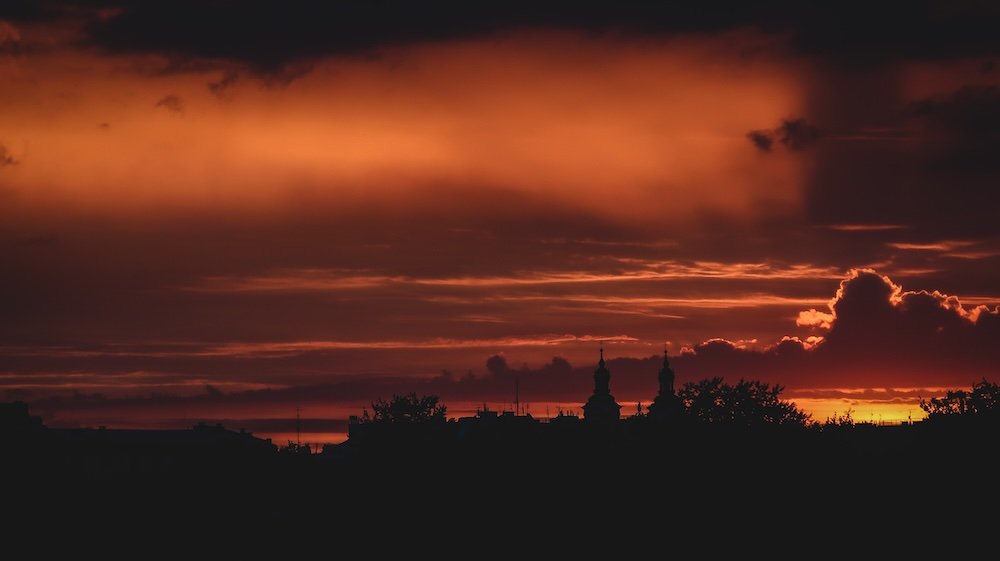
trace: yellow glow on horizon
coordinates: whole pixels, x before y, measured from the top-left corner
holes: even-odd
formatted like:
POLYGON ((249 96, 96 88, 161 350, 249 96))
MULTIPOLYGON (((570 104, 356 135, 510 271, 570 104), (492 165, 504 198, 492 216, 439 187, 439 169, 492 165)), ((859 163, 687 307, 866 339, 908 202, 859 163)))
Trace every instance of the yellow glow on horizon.
POLYGON ((846 414, 848 410, 852 410, 852 416, 855 422, 894 423, 905 422, 909 420, 917 421, 926 418, 926 414, 919 406, 919 398, 897 398, 891 401, 883 401, 861 398, 857 399, 847 398, 797 398, 790 399, 799 407, 812 415, 812 420, 822 423, 829 418, 846 414))

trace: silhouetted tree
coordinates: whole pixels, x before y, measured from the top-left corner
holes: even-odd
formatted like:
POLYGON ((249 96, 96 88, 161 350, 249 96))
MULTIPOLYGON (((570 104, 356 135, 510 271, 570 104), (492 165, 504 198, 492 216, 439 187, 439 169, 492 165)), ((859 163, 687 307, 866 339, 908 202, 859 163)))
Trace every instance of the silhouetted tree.
POLYGON ((506 358, 502 355, 492 355, 486 362, 486 366, 488 371, 495 376, 509 372, 510 369, 507 363, 506 358))
POLYGON ((957 415, 966 416, 989 416, 994 418, 1000 416, 1000 385, 984 379, 973 385, 970 391, 960 390, 949 390, 944 397, 927 400, 920 399, 920 407, 928 414, 931 419, 957 415))
POLYGON ((853 417, 854 409, 848 408, 845 413, 838 415, 837 411, 831 416, 827 418, 823 425, 824 428, 844 427, 853 428, 856 424, 853 417))
POLYGON ((302 444, 288 440, 287 446, 281 447, 278 450, 279 454, 290 456, 310 456, 312 453, 312 447, 308 444, 302 444))
POLYGON ((371 403, 373 414, 369 415, 366 409, 361 419, 362 423, 405 423, 442 422, 446 421, 446 406, 439 403, 439 397, 435 395, 426 395, 418 397, 414 392, 404 395, 395 395, 388 401, 379 399, 371 403))
POLYGON ((796 407, 794 403, 779 399, 784 388, 778 385, 772 386, 759 381, 741 379, 736 385, 728 385, 719 377, 695 382, 687 382, 678 393, 685 414, 689 417, 701 422, 716 424, 746 427, 768 425, 803 426, 809 420, 809 415, 796 407))

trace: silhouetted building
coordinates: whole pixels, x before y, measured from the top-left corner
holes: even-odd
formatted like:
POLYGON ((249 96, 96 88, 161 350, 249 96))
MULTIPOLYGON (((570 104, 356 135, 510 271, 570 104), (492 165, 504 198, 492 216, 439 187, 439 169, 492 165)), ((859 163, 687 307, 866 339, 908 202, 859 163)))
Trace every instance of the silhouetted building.
POLYGON ((270 439, 262 439, 245 430, 235 431, 227 429, 221 424, 208 424, 201 422, 189 429, 148 429, 64 428, 48 429, 51 433, 65 442, 107 450, 118 449, 132 452, 145 451, 158 451, 165 454, 183 455, 188 454, 209 454, 234 456, 272 453, 277 449, 270 439))
POLYGON ((664 348, 663 365, 658 375, 659 387, 658 394, 649 408, 649 416, 657 420, 665 420, 673 418, 680 410, 680 401, 676 394, 674 386, 675 379, 675 375, 670 366, 667 352, 664 348))
POLYGON ((580 423, 580 419, 576 414, 559 411, 557 416, 553 417, 548 420, 548 424, 551 426, 576 426, 580 423))
POLYGON ((10 403, 0 403, 0 433, 23 433, 36 432, 44 429, 42 422, 40 417, 30 415, 28 405, 23 402, 12 402, 10 403))
POLYGON ((494 410, 489 410, 485 402, 482 409, 477 409, 474 416, 457 418, 457 437, 461 439, 486 435, 500 436, 514 438, 521 438, 533 433, 540 425, 540 421, 529 414, 519 415, 512 411, 504 411, 500 413, 494 410))
POLYGON ((600 351, 600 360, 594 375, 595 385, 594 392, 583 407, 584 413, 584 420, 589 423, 612 423, 619 420, 621 407, 615 400, 609 389, 610 373, 606 366, 602 347, 600 351))

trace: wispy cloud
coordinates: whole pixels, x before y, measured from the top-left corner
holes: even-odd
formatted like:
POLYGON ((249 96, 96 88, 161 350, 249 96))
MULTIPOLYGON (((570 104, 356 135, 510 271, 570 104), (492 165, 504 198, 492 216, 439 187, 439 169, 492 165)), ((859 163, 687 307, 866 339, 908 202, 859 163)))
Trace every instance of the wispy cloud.
POLYGON ((987 259, 993 257, 1000 256, 1000 251, 986 242, 974 240, 943 240, 934 242, 925 243, 893 242, 886 244, 891 248, 908 251, 929 252, 939 253, 941 257, 970 260, 987 259))
POLYGON ((207 386, 235 391, 279 386, 276 384, 261 384, 196 376, 185 376, 170 372, 144 371, 110 372, 103 371, 39 372, 29 374, 20 374, 0 373, 0 390, 32 390, 107 391, 114 393, 133 393, 137 391, 156 391, 181 390, 194 388, 200 391, 207 386))
POLYGON ((769 294, 750 294, 719 297, 702 297, 698 296, 688 297, 644 297, 608 296, 589 294, 560 294, 556 295, 534 294, 525 295, 509 294, 500 294, 477 297, 446 295, 425 296, 424 300, 431 302, 474 305, 486 302, 511 303, 520 302, 602 304, 613 306, 628 307, 634 306, 720 309, 735 308, 752 308, 774 306, 814 306, 829 303, 829 297, 792 297, 769 294))
POLYGON ((806 264, 778 265, 766 263, 730 263, 699 261, 687 264, 669 260, 657 261, 639 259, 615 258, 621 267, 613 271, 521 271, 508 275, 484 276, 428 277, 382 274, 371 271, 357 271, 337 269, 290 269, 263 275, 205 277, 199 285, 184 287, 191 291, 223 292, 333 291, 396 285, 408 285, 450 287, 486 287, 491 288, 542 285, 577 284, 690 279, 837 279, 843 277, 843 271, 835 267, 806 264))
POLYGON ((590 302, 617 305, 631 305, 668 306, 702 308, 760 307, 769 306, 793 306, 821 304, 827 302, 829 298, 815 297, 788 297, 770 294, 750 294, 739 296, 709 298, 703 297, 626 297, 583 295, 562 297, 558 296, 530 296, 517 298, 524 300, 558 300, 574 302, 590 302))
POLYGON ((951 388, 941 387, 918 387, 914 388, 900 387, 881 388, 875 387, 865 387, 863 388, 792 388, 787 391, 788 397, 800 398, 848 399, 853 400, 861 399, 870 400, 880 400, 913 399, 941 394, 951 388))
POLYGON ((936 242, 926 243, 891 242, 887 244, 890 247, 903 250, 928 251, 933 251, 944 252, 951 251, 975 245, 978 242, 966 240, 946 240, 936 242))
POLYGON ((470 339, 438 338, 419 340, 355 341, 329 340, 280 342, 231 343, 210 347, 203 352, 210 355, 242 356, 264 354, 281 354, 350 349, 435 349, 555 346, 571 343, 604 341, 605 342, 631 342, 639 339, 626 335, 592 335, 553 334, 536 336, 470 339))
POLYGON ((974 260, 986 259, 1000 256, 1000 251, 994 250, 984 250, 980 251, 967 251, 949 252, 944 254, 944 257, 948 257, 957 259, 974 260))
POLYGON ((0 347, 0 353, 9 356, 43 356, 76 358, 110 356, 125 356, 159 358, 180 357, 241 357, 267 355, 288 356, 313 352, 372 349, 379 350, 482 348, 535 347, 557 346, 566 344, 590 342, 634 342, 640 339, 628 335, 556 334, 543 335, 461 339, 457 338, 438 338, 407 340, 311 340, 289 341, 235 342, 217 344, 152 344, 132 346, 121 345, 93 348, 12 346, 0 347))
POLYGON ((819 227, 836 231, 851 232, 887 231, 907 229, 908 227, 904 225, 894 224, 836 224, 832 225, 824 225, 819 227))

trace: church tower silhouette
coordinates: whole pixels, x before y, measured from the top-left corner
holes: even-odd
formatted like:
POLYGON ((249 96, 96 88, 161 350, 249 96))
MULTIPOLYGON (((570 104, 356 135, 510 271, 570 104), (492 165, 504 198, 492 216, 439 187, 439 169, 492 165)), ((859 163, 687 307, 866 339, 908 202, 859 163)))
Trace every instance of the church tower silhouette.
POLYGON ((675 374, 670 366, 666 348, 664 348, 663 365, 658 376, 659 386, 659 390, 658 394, 648 409, 651 417, 657 420, 664 421, 676 417, 680 410, 680 401, 676 394, 674 385, 675 379, 675 374))
POLYGON ((606 366, 604 358, 602 345, 600 351, 600 360, 594 374, 595 385, 594 392, 583 407, 585 422, 602 424, 607 423, 612 423, 619 420, 621 407, 610 392, 609 384, 610 380, 610 372, 606 366))

